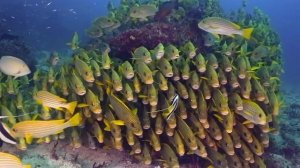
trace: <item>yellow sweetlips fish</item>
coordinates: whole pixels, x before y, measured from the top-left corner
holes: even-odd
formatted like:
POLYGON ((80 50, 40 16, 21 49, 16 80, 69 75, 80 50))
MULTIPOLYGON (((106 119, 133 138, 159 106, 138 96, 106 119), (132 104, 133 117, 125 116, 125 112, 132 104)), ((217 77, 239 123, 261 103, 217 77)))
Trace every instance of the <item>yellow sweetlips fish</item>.
POLYGON ((267 119, 266 115, 259 105, 254 102, 250 100, 243 100, 243 110, 239 111, 236 111, 236 113, 242 116, 246 119, 255 124, 258 124, 263 125, 267 124, 267 119))
POLYGON ((44 107, 49 108, 49 107, 52 108, 59 110, 62 110, 62 108, 66 108, 69 113, 73 114, 75 109, 77 105, 77 101, 72 101, 74 102, 67 103, 67 100, 62 98, 47 91, 38 91, 36 95, 35 96, 35 100, 39 103, 37 104, 42 104, 44 107))
POLYGON ((240 35, 247 39, 250 39, 253 31, 253 28, 241 29, 242 28, 238 25, 222 18, 216 17, 209 17, 204 19, 198 23, 198 27, 203 30, 213 34, 216 35, 225 35, 229 36, 240 35))
POLYGON ((47 136, 61 133, 65 128, 72 127, 80 125, 82 121, 82 116, 78 113, 77 113, 70 119, 66 123, 64 119, 58 120, 50 120, 46 121, 38 120, 33 120, 23 121, 18 123, 13 126, 11 133, 15 138, 23 138, 25 137, 27 143, 29 144, 32 142, 32 138, 42 138, 47 137, 47 136))
POLYGON ((21 160, 16 156, 8 153, 0 152, 0 168, 31 168, 31 165, 26 165, 22 164, 21 160))

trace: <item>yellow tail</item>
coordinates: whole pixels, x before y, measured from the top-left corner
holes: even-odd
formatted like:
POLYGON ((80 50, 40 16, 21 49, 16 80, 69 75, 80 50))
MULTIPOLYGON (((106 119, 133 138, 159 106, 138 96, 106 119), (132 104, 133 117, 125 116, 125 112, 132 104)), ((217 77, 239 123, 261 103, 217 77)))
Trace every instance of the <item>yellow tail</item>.
POLYGON ((243 33, 242 36, 247 39, 250 39, 253 31, 255 29, 251 28, 246 28, 248 29, 243 29, 243 33))
POLYGON ((31 168, 31 165, 24 165, 21 167, 26 168, 31 168))
POLYGON ((67 104, 66 108, 68 111, 69 112, 72 114, 74 113, 75 109, 77 106, 77 101, 73 101, 75 102, 71 102, 67 104))
POLYGON ((82 121, 82 117, 81 117, 80 113, 78 113, 74 115, 70 120, 65 123, 65 126, 68 127, 76 126, 80 125, 82 121))

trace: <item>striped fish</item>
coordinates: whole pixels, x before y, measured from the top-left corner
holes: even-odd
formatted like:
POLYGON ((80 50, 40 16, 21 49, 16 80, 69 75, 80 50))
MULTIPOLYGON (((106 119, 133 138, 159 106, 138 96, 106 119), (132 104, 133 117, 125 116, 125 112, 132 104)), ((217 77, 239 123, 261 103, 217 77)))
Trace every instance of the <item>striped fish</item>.
POLYGON ((0 152, 0 168, 31 168, 31 165, 23 165, 20 159, 14 155, 7 153, 0 152))
POLYGON ((266 115, 259 105, 252 101, 248 100, 243 100, 243 110, 240 111, 236 111, 236 113, 242 116, 246 119, 255 124, 265 125, 267 122, 266 123, 267 118, 266 115))
POLYGON ((198 27, 203 30, 213 34, 216 35, 225 35, 229 36, 240 35, 247 39, 250 39, 253 31, 253 28, 241 29, 242 28, 238 25, 222 18, 216 17, 209 17, 204 19, 198 23, 198 27))
POLYGON ((58 110, 62 110, 62 108, 63 108, 67 109, 69 113, 73 114, 75 109, 77 105, 77 101, 72 102, 68 103, 67 104, 67 100, 53 94, 47 91, 38 91, 35 97, 36 101, 40 104, 47 108, 53 108, 58 110))
POLYGON ((117 125, 123 125, 125 124, 127 128, 131 130, 135 135, 140 136, 144 133, 143 132, 141 124, 139 119, 137 115, 136 116, 136 111, 132 111, 123 101, 110 92, 110 89, 107 90, 107 91, 110 103, 110 106, 113 110, 117 116, 120 120, 117 122, 111 122, 117 125))
MULTIPOLYGON (((5 143, 16 144, 16 142, 15 138, 13 138, 9 129, 4 123, 0 122, 0 143, 7 142, 5 143)), ((0 144, 1 147, 3 145, 1 144, 0 144)))
POLYGON ((16 138, 24 138, 25 136, 27 143, 31 144, 32 138, 42 138, 51 135, 60 133, 66 128, 70 127, 77 126, 81 124, 82 118, 79 113, 76 113, 70 120, 66 122, 62 119, 63 120, 59 120, 39 121, 38 120, 24 121, 20 122, 14 125, 12 129, 12 135, 16 138))

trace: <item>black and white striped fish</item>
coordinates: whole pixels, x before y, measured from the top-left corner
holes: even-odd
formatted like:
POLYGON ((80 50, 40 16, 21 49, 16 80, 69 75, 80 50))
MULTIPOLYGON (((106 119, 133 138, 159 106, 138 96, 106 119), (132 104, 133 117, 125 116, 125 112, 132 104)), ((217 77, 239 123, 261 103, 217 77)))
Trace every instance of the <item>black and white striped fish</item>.
POLYGON ((13 138, 8 127, 3 123, 0 120, 0 146, 2 146, 3 142, 11 144, 15 144, 17 143, 15 138, 13 138))

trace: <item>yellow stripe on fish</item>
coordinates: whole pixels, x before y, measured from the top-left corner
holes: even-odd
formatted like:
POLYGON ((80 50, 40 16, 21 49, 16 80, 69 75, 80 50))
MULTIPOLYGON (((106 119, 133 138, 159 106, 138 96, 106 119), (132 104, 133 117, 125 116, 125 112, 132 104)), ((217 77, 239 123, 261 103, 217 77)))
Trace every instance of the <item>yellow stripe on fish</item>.
POLYGON ((62 108, 63 108, 67 109, 69 113, 73 114, 75 109, 77 105, 77 101, 72 102, 68 103, 67 104, 67 100, 53 94, 47 91, 38 91, 35 97, 36 101, 40 104, 41 104, 45 107, 48 107, 53 108, 58 110, 62 110, 62 108))

